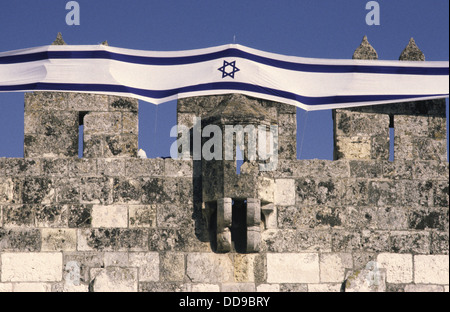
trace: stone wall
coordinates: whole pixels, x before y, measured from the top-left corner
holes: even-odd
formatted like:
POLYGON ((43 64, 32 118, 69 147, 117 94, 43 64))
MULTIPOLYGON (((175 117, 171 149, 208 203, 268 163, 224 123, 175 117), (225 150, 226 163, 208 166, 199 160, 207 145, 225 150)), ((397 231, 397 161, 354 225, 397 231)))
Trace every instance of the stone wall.
MULTIPOLYGON (((142 291, 193 291, 333 292, 338 291, 449 291, 449 165, 445 155, 445 114, 439 101, 334 111, 336 160, 297 160, 295 156, 296 110, 291 106, 239 96, 202 97, 183 100, 178 102, 178 123, 192 127, 192 116, 203 117, 225 102, 240 101, 253 108, 262 107, 279 127, 279 158, 276 170, 257 174, 248 165, 239 176, 223 164, 219 165, 228 173, 221 176, 205 175, 200 160, 137 159, 138 107, 136 100, 88 94, 34 93, 25 95, 25 158, 0 158, 0 291, 142 291), (234 219, 248 218, 249 211, 261 213, 250 220, 252 228, 259 236, 245 238, 253 245, 251 251, 236 249, 237 237, 231 238, 229 249, 215 249, 218 223, 226 233, 225 215, 219 216, 218 207, 205 214, 204 190, 210 186, 205 183, 217 183, 222 193, 216 202, 223 205, 232 194, 243 193, 251 204, 242 205, 243 215, 234 212, 234 219), (396 160, 389 162, 389 131, 394 118, 396 160), (79 125, 84 125, 83 158, 78 158, 79 125)), ((366 39, 354 55, 376 55, 366 39)))
POLYGON ((343 160, 335 161, 313 160, 282 160, 278 171, 274 172, 277 215, 276 227, 262 231, 261 252, 244 254, 234 252, 223 254, 212 252, 207 230, 199 210, 194 209, 192 181, 194 177, 192 161, 165 159, 0 159, 0 194, 2 218, 0 231, 1 277, 0 290, 89 291, 117 290, 136 291, 210 291, 254 290, 275 291, 340 291, 345 278, 363 268, 371 261, 377 261, 381 273, 385 270, 385 282, 381 287, 388 291, 432 289, 437 290, 448 289, 448 163, 436 161, 403 161, 343 160), (80 267, 80 285, 68 286, 69 263, 74 261, 80 267))

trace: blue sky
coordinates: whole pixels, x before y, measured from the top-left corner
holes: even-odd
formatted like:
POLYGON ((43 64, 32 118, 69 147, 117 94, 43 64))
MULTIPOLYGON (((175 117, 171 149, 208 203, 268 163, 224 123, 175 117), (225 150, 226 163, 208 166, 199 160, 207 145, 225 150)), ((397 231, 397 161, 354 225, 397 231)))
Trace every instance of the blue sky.
MULTIPOLYGON (((50 44, 61 31, 67 44, 98 44, 105 40, 112 46, 134 49, 164 51, 203 48, 235 42, 253 48, 276 53, 305 57, 350 59, 365 34, 378 53, 379 59, 396 60, 412 36, 429 61, 449 61, 449 0, 379 0, 380 12, 380 26, 366 24, 366 0, 188 0, 131 0, 127 1, 111 0, 78 0, 80 7, 80 26, 67 26, 65 19, 68 12, 65 8, 67 0, 38 1, 34 0, 1 0, 0 5, 0 52, 50 44)), ((146 150, 149 157, 168 156, 172 139, 169 135, 170 129, 176 122, 176 102, 172 101, 158 106, 140 101, 140 147, 146 150)), ((298 158, 306 159, 311 158, 332 159, 332 128, 331 111, 305 113, 298 109, 298 158)), ((23 157, 23 93, 0 93, 0 157, 23 157)))

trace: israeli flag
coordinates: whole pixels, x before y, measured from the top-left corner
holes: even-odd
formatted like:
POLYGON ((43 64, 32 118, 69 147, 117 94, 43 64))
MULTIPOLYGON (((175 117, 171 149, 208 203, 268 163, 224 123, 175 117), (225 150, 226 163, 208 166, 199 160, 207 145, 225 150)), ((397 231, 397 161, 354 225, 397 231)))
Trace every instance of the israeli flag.
POLYGON ((281 55, 260 51, 236 44, 230 44, 205 49, 171 52, 140 51, 99 45, 76 46, 72 45, 46 46, 0 53, 0 92, 52 91, 63 92, 84 92, 132 97, 156 104, 176 99, 197 96, 237 93, 293 105, 309 111, 442 98, 449 96, 449 62, 427 62, 315 59, 281 55))

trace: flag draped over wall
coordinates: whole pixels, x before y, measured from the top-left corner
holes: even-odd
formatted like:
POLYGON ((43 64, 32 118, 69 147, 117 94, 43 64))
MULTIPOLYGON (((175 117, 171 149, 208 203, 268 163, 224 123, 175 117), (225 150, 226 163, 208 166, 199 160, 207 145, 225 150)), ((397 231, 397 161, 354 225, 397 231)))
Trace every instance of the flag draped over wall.
POLYGON ((316 110, 381 104, 449 97, 449 62, 419 62, 399 61, 318 59, 287 56, 260 51, 236 44, 230 44, 206 49, 172 52, 141 51, 98 45, 76 46, 72 45, 39 47, 0 53, 0 92, 48 91, 83 92, 127 96, 158 104, 175 99, 195 96, 239 93, 255 97, 294 105, 309 111, 316 110))

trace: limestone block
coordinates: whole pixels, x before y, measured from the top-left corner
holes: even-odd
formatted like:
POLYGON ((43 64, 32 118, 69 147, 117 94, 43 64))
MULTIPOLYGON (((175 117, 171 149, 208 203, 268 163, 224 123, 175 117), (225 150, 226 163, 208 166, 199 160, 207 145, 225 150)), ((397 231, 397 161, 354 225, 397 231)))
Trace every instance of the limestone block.
POLYGON ((77 240, 76 229, 42 229, 42 244, 41 251, 75 251, 77 243, 76 238, 77 240))
POLYGON ((109 206, 97 205, 92 206, 92 227, 97 228, 126 228, 128 225, 128 207, 125 205, 117 205, 109 206))
POLYGON ((62 253, 2 253, 1 256, 2 269, 1 276, 1 281, 6 282, 37 282, 62 281, 62 261, 63 263, 62 253))
POLYGON ((118 133, 122 131, 122 114, 119 112, 90 112, 84 116, 84 133, 89 134, 114 134, 118 133))
POLYGON ((165 172, 164 169, 167 164, 168 159, 165 160, 161 158, 149 159, 126 159, 126 175, 130 177, 164 176, 165 172))
POLYGON ((108 96, 109 108, 110 111, 116 111, 133 112, 137 112, 138 110, 139 103, 137 99, 125 97, 112 96, 108 96))
POLYGON ((222 292, 255 292, 255 284, 253 283, 223 283, 222 286, 222 292))
POLYGON ((105 267, 112 266, 116 266, 125 267, 130 266, 129 263, 129 254, 126 252, 106 252, 104 253, 103 262, 105 267))
POLYGON ((13 292, 13 284, 11 283, 0 283, 0 293, 13 292))
POLYGON ((69 176, 75 177, 86 176, 95 176, 97 173, 97 160, 95 159, 81 158, 75 158, 68 162, 68 168, 69 176))
POLYGON ((386 292, 386 273, 385 269, 378 268, 374 262, 369 262, 364 269, 356 271, 351 271, 347 272, 347 275, 343 286, 346 292, 386 292))
POLYGON ((193 173, 193 161, 191 160, 180 160, 169 158, 168 158, 164 160, 164 168, 165 166, 164 174, 165 176, 186 177, 192 177, 193 173))
POLYGON ((404 291, 407 292, 421 292, 419 293, 428 292, 426 293, 433 292, 444 292, 444 288, 443 286, 433 285, 425 285, 409 284, 411 285, 406 285, 404 291))
POLYGON ((13 287, 15 293, 16 292, 28 293, 31 292, 50 292, 52 291, 51 286, 51 284, 45 283, 15 283, 13 287))
POLYGON ((92 268, 90 271, 92 281, 91 282, 93 292, 138 292, 138 275, 137 268, 131 268, 109 267, 106 268, 92 268))
POLYGON ((22 202, 26 204, 50 204, 54 202, 56 194, 52 179, 44 177, 40 178, 35 177, 35 178, 29 177, 31 178, 25 178, 23 186, 22 197, 22 202))
POLYGON ((41 161, 38 159, 11 158, 6 158, 4 161, 4 165, 5 175, 14 177, 23 176, 35 176, 40 175, 41 171, 41 161))
POLYGON ((233 265, 230 258, 227 254, 201 253, 189 253, 187 257, 186 275, 193 283, 222 283, 231 282, 234 280, 233 271, 233 265))
POLYGON ((108 101, 109 97, 106 95, 91 94, 81 93, 67 93, 67 106, 69 110, 78 111, 108 111, 108 101))
POLYGON ((91 225, 92 219, 91 215, 92 213, 92 209, 93 205, 68 205, 68 226, 71 228, 83 228, 90 227, 91 225))
POLYGON ((129 265, 132 267, 136 267, 139 269, 138 272, 139 281, 144 282, 159 281, 160 273, 160 263, 159 254, 155 252, 148 252, 144 253, 141 252, 137 253, 129 253, 129 265))
POLYGON ((410 283, 413 281, 413 255, 409 254, 380 253, 377 258, 378 267, 386 269, 386 281, 393 284, 410 283))
POLYGON ((333 242, 331 233, 327 230, 317 230, 313 231, 309 230, 279 230, 274 229, 270 230, 266 230, 261 233, 262 239, 262 243, 261 250, 271 252, 316 252, 320 251, 325 252, 331 252, 333 242))
POLYGON ((219 292, 220 290, 220 289, 219 285, 213 284, 192 284, 191 292, 219 292))
POLYGON ((295 191, 295 180, 293 179, 276 179, 275 181, 274 204, 277 205, 295 205, 296 192, 295 191))
POLYGON ((0 176, 0 203, 8 203, 12 202, 14 193, 14 184, 11 178, 1 178, 0 176))
POLYGON ((320 279, 319 270, 319 257, 317 253, 291 253, 277 254, 269 253, 267 256, 267 283, 319 283, 320 279))
POLYGON ((429 254, 430 248, 430 231, 392 231, 390 234, 390 248, 392 252, 399 253, 427 254, 429 254))
POLYGON ((355 137, 341 137, 336 141, 335 150, 336 155, 336 159, 371 159, 371 148, 372 144, 371 137, 363 136, 359 137, 353 136, 355 137))
POLYGON ((31 92, 29 93, 25 93, 25 110, 28 111, 55 110, 67 110, 67 97, 68 93, 60 92, 31 92))
POLYGON ((280 292, 280 285, 278 284, 261 284, 256 287, 256 292, 280 292))
MULTIPOLYGON (((270 178, 260 177, 257 182, 258 184, 258 197, 256 198, 259 198, 263 204, 266 203, 274 203, 275 184, 273 179, 270 178)), ((241 167, 241 171, 242 173, 242 169, 241 167)), ((294 192, 294 196, 295 198, 295 194, 294 192)))
POLYGON ((138 116, 137 112, 123 112, 122 115, 122 130, 120 130, 124 133, 134 134, 138 134, 139 122, 138 116))
POLYGON ((41 170, 43 175, 48 176, 56 176, 61 177, 61 176, 65 177, 69 174, 68 167, 69 159, 55 159, 51 158, 49 159, 42 159, 41 162, 42 170, 41 170))
MULTIPOLYGON (((117 184, 115 179, 104 177, 84 177, 81 178, 80 189, 81 198, 80 200, 82 204, 101 204, 105 205, 112 204, 113 200, 113 191, 122 186, 113 187, 119 183, 118 181, 117 184)), ((121 196, 116 195, 117 199, 121 196)))
POLYGON ((97 229, 77 229, 77 250, 80 251, 145 251, 148 249, 148 232, 143 229, 105 228, 101 228, 97 229))
POLYGON ((163 281, 183 281, 185 274, 185 258, 183 253, 178 253, 169 252, 161 254, 161 270, 160 274, 163 281))
POLYGON ((3 225, 5 228, 22 227, 29 227, 34 226, 35 213, 34 212, 33 206, 29 205, 5 205, 2 210, 3 218, 3 225))
POLYGON ((237 282, 255 282, 255 275, 257 268, 257 255, 253 254, 236 254, 233 261, 234 267, 234 280, 237 282))
POLYGON ((38 229, 26 228, 20 228, 6 229, 0 228, 0 251, 28 252, 40 251, 41 245, 41 234, 38 229))
POLYGON ((105 158, 112 157, 136 157, 138 149, 138 134, 116 134, 114 135, 105 135, 105 141, 103 147, 103 154, 105 158))
POLYGON ((352 255, 348 253, 322 253, 320 256, 320 279, 321 283, 341 283, 345 277, 345 273, 346 269, 351 269, 353 266, 353 262, 352 255))
POLYGON ((333 283, 327 283, 323 284, 308 284, 308 292, 319 292, 323 293, 334 292, 341 292, 341 283, 331 284, 333 283))
POLYGON ((143 227, 148 228, 152 228, 156 227, 156 221, 157 217, 156 215, 157 209, 156 205, 128 205, 129 213, 129 228, 139 228, 143 227))
POLYGON ((448 285, 449 283, 449 255, 415 255, 414 258, 414 282, 417 284, 425 284, 448 285))
POLYGON ((98 159, 97 162, 98 173, 99 175, 110 176, 125 176, 125 160, 121 159, 116 159, 112 158, 114 159, 98 159))

